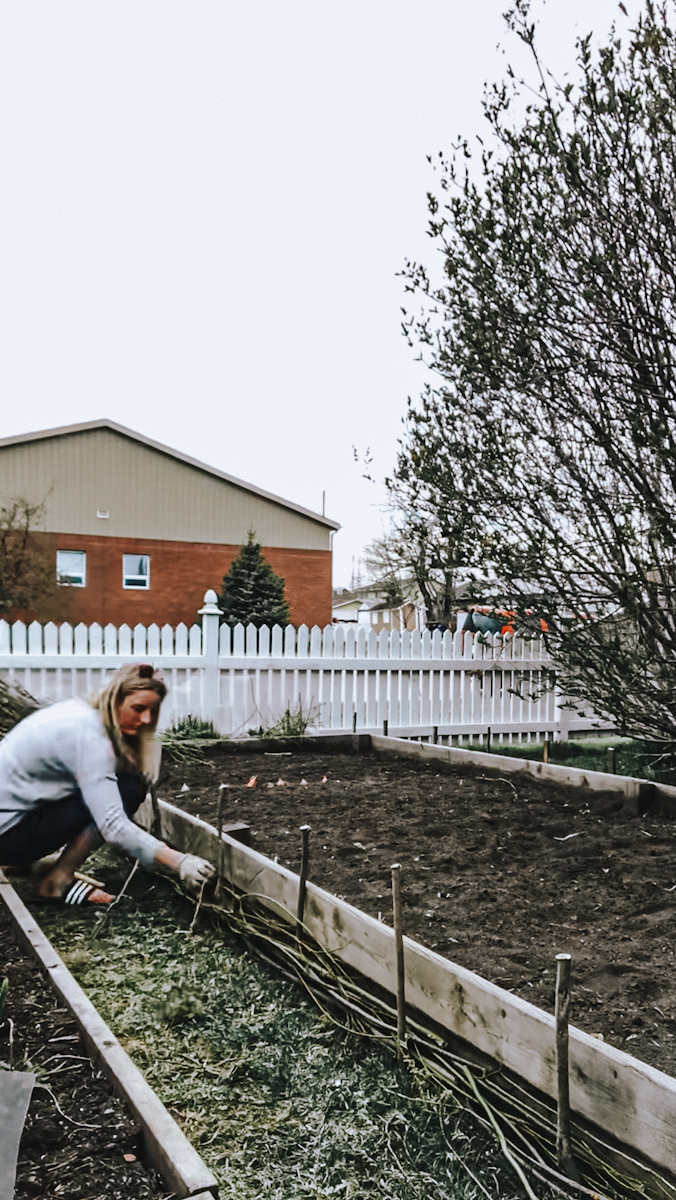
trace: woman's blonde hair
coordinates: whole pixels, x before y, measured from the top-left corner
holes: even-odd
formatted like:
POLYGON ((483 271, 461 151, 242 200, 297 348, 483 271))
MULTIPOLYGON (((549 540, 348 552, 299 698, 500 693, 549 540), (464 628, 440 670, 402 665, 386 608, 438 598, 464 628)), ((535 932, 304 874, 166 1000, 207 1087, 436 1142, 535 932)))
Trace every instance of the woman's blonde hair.
POLYGON ((118 758, 130 760, 149 782, 155 781, 159 772, 161 748, 155 736, 160 706, 167 693, 167 688, 160 672, 155 671, 151 664, 129 663, 118 669, 101 689, 90 697, 90 703, 101 715, 106 732, 112 743, 118 758), (117 709, 125 697, 136 691, 154 691, 159 697, 160 703, 157 708, 157 715, 153 723, 143 727, 135 737, 128 737, 123 734, 119 724, 117 709))

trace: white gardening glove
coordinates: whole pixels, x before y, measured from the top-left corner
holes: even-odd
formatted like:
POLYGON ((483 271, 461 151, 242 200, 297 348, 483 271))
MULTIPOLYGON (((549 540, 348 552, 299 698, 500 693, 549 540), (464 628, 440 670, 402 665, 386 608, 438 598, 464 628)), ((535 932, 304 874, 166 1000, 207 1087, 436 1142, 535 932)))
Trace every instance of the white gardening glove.
POLYGON ((215 875, 215 867, 207 860, 186 852, 179 861, 177 869, 181 880, 189 891, 197 891, 215 875))

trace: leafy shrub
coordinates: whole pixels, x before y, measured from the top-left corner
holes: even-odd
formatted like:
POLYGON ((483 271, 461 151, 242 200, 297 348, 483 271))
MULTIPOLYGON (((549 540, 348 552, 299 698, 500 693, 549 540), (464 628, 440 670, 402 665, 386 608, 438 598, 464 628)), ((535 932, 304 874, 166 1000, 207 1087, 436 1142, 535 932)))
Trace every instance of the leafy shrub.
POLYGON ((195 739, 218 739, 222 736, 216 731, 211 721, 205 721, 192 715, 188 715, 173 725, 166 735, 178 740, 195 739))
POLYGON ((225 739, 215 729, 211 721, 205 721, 192 715, 187 715, 161 734, 161 739, 163 746, 175 761, 183 763, 195 763, 203 761, 205 746, 225 739))

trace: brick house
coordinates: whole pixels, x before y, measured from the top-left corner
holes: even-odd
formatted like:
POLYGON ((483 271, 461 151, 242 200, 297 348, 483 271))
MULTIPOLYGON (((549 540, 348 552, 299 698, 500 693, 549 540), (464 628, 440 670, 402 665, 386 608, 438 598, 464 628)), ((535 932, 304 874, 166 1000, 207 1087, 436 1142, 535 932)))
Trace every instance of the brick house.
POLYGON ((110 421, 100 420, 0 439, 0 503, 16 498, 44 506, 44 521, 34 540, 53 558, 56 577, 64 585, 62 610, 51 615, 77 622, 111 624, 192 623, 209 586, 219 591, 222 579, 252 529, 274 571, 283 577, 293 624, 324 625, 331 621, 331 542, 339 524, 110 421))

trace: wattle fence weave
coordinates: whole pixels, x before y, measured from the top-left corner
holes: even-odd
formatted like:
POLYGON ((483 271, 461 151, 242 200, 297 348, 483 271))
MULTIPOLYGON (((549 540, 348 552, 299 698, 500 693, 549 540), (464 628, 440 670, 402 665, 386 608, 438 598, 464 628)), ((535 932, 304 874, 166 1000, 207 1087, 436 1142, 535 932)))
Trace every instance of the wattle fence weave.
POLYGON ((161 722, 165 727, 190 714, 212 722, 219 732, 235 737, 275 724, 286 710, 308 714, 312 731, 342 730, 381 733, 386 720, 390 735, 430 738, 435 730, 439 740, 480 741, 488 735, 498 741, 534 740, 546 736, 566 738, 569 732, 591 729, 598 724, 590 714, 580 717, 561 705, 547 651, 540 641, 435 631, 397 632, 336 625, 293 628, 221 625, 215 593, 209 591, 200 613, 201 625, 156 626, 47 625, 0 622, 0 678, 17 681, 41 701, 53 701, 94 691, 112 671, 128 660, 148 660, 164 671, 169 690, 161 722))

